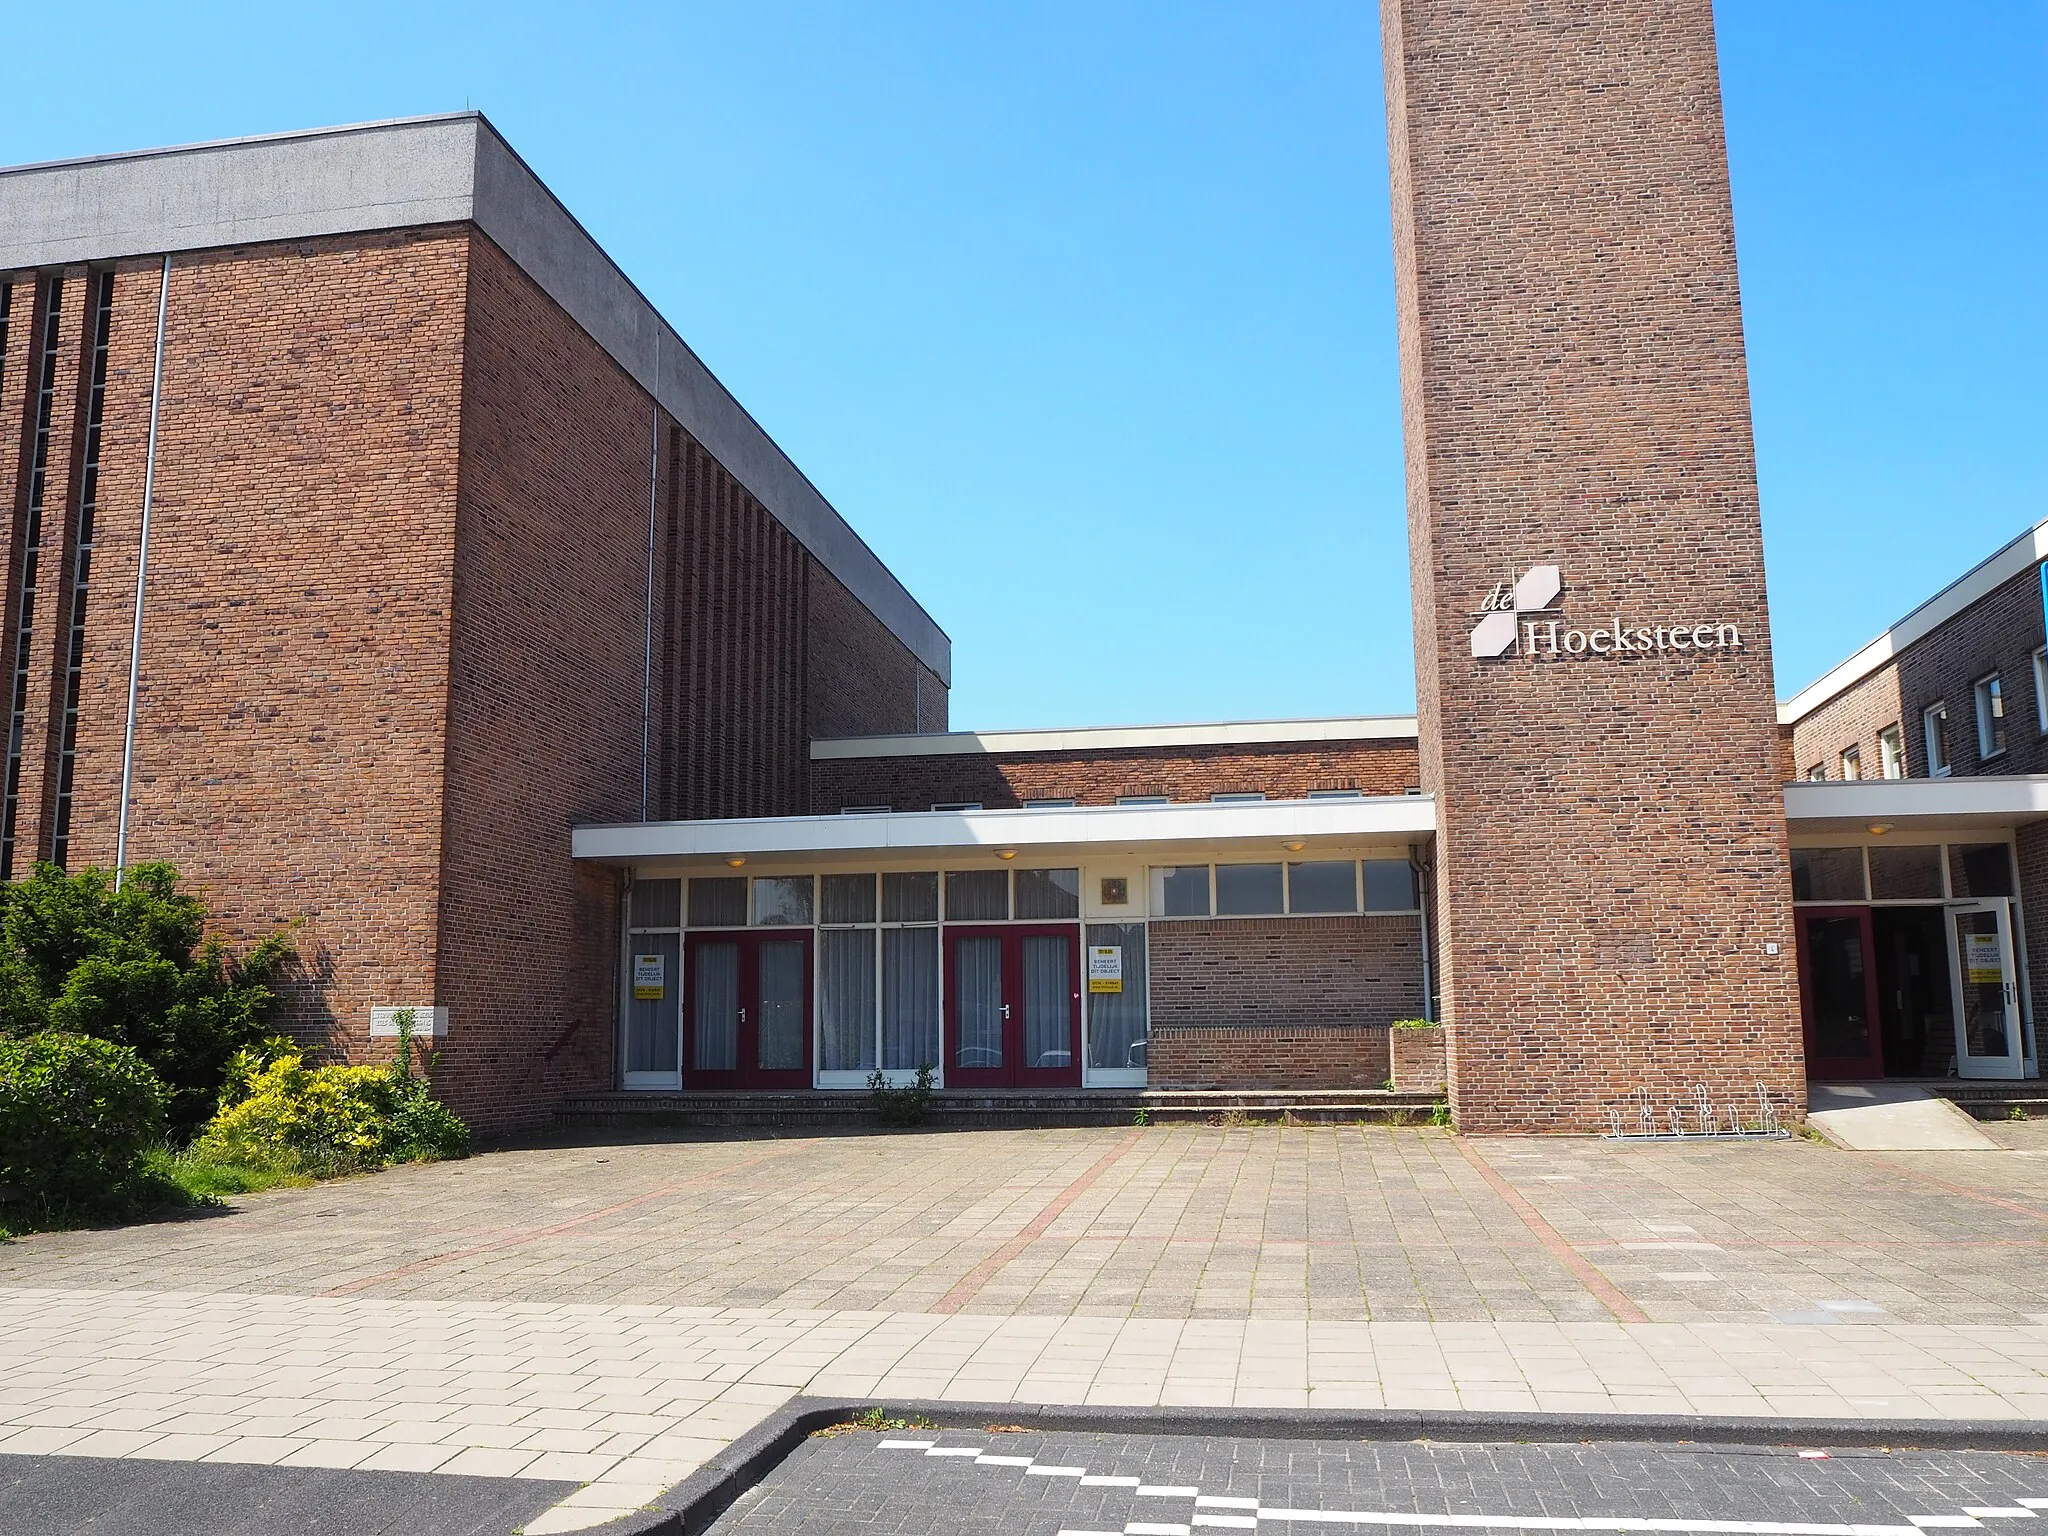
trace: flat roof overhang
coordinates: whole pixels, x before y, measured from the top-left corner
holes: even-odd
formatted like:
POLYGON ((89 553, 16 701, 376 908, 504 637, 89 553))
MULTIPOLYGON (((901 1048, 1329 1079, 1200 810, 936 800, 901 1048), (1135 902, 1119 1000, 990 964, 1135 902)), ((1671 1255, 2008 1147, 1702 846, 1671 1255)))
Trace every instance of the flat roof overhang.
POLYGON ((1181 848, 1241 852, 1269 848, 1276 856, 1379 842, 1402 843, 1433 839, 1436 820, 1433 796, 1406 795, 1319 800, 871 813, 590 825, 572 829, 572 857, 609 865, 721 863, 734 857, 838 863, 875 858, 1017 850, 1021 854, 1100 858, 1162 854, 1181 848))
POLYGON ((1903 831, 2009 829, 2048 817, 2048 774, 1849 781, 1795 781, 1784 788, 1789 830, 1794 834, 1817 832, 1867 832, 1874 826, 1903 831))

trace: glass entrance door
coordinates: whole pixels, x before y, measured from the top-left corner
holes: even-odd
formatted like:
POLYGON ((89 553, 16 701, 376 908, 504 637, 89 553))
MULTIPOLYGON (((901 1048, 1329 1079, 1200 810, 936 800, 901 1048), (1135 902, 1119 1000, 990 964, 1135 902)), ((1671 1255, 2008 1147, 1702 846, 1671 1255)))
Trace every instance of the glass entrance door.
POLYGON ((1801 996, 1809 1077, 1821 1079, 1882 1077, 1884 1071, 1869 910, 1868 906, 1796 908, 1801 996))
POLYGON ((1078 1086, 1081 1080, 1079 1049, 1080 1003, 1079 930, 1063 926, 954 927, 947 930, 945 993, 946 1012, 945 1079, 948 1086, 1019 1087, 1078 1086))
POLYGON ((693 934, 687 939, 684 1088, 798 1088, 811 1086, 811 1032, 812 958, 810 933, 781 932, 693 934))
POLYGON ((1956 1071, 1963 1078, 2021 1078, 2024 1074, 2024 1034, 2011 938, 2009 903, 2005 897, 1995 897, 1951 904, 1949 910, 1952 976, 1956 1000, 1956 1071))

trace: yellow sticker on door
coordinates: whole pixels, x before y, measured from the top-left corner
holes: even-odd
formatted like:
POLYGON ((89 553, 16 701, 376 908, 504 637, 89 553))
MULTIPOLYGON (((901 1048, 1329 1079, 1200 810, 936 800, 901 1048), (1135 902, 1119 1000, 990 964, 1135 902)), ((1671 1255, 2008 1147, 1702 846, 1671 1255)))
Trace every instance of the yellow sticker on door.
POLYGON ((636 954, 633 958, 633 996, 636 1001, 648 1001, 661 1000, 665 995, 665 955, 657 954, 636 954))
POLYGON ((1971 933, 1963 935, 1964 945, 1963 960, 1967 983, 1973 985, 2001 985, 2005 979, 1999 940, 1996 934, 1971 933))

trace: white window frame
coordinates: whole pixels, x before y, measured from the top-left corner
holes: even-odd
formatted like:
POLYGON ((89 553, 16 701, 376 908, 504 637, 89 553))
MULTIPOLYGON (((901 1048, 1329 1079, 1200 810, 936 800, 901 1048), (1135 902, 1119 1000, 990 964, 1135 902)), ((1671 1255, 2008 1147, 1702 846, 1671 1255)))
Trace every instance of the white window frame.
POLYGON ((1878 736, 1881 776, 1885 779, 1902 779, 1908 776, 1901 727, 1895 724, 1880 731, 1878 736))
POLYGON ((2033 652, 2032 667, 2035 694, 2037 730, 2040 734, 2048 735, 2048 645, 2033 652))
POLYGON ((1824 762, 1817 762, 1810 765, 1806 771, 1804 777, 1808 782, 1818 782, 1827 780, 1826 766, 1824 762))
POLYGON ((1845 782, 1861 780, 1860 745, 1852 745, 1843 749, 1838 755, 1840 779, 1845 782))
POLYGON ((1949 758, 1946 736, 1947 713, 1945 699, 1925 707, 1922 712, 1923 738, 1929 777, 1937 778, 1950 776, 1954 768, 1949 758))
POLYGON ((1977 749, 1979 762, 1993 761, 2006 755, 2009 745, 1994 745, 1995 733, 2005 722, 2001 674, 1995 670, 1976 679, 1972 685, 1974 714, 1977 731, 1977 749), (1995 694, 1996 708, 1992 705, 1995 694))

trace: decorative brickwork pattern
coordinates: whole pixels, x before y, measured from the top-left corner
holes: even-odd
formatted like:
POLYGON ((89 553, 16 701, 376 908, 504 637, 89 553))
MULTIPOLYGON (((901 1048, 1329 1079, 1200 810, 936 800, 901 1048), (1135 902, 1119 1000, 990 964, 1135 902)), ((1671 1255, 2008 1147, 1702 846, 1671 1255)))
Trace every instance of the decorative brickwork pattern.
POLYGON ((1609 1104, 1640 1085, 1665 1095, 1703 1081, 1723 1100, 1765 1085, 1795 1103, 1803 1083, 1761 539, 1713 31, 1709 0, 1571 0, 1543 7, 1474 7, 1459 0, 1390 0, 1383 5, 1423 784, 1438 792, 1442 989, 1458 1123, 1470 1129, 1594 1129, 1609 1104), (1545 562, 1561 567, 1566 625, 1735 624, 1742 648, 1476 659, 1469 640, 1480 607, 1499 584, 1545 562))
POLYGON ((1149 1085, 1154 1088, 1307 1090, 1385 1087, 1389 1077, 1389 1029, 1369 1027, 1154 1028, 1150 1044, 1149 1085))
POLYGON ((1206 801, 1212 794, 1257 791, 1272 799, 1298 799, 1317 789, 1357 789, 1368 795, 1396 795, 1418 785, 1415 742, 1407 740, 1131 748, 1085 751, 822 759, 812 763, 812 811, 828 815, 848 806, 887 806, 901 811, 924 810, 937 803, 978 802, 989 808, 1012 808, 1031 798, 1072 798, 1080 805, 1106 805, 1128 795, 1165 795, 1176 801, 1206 801))

